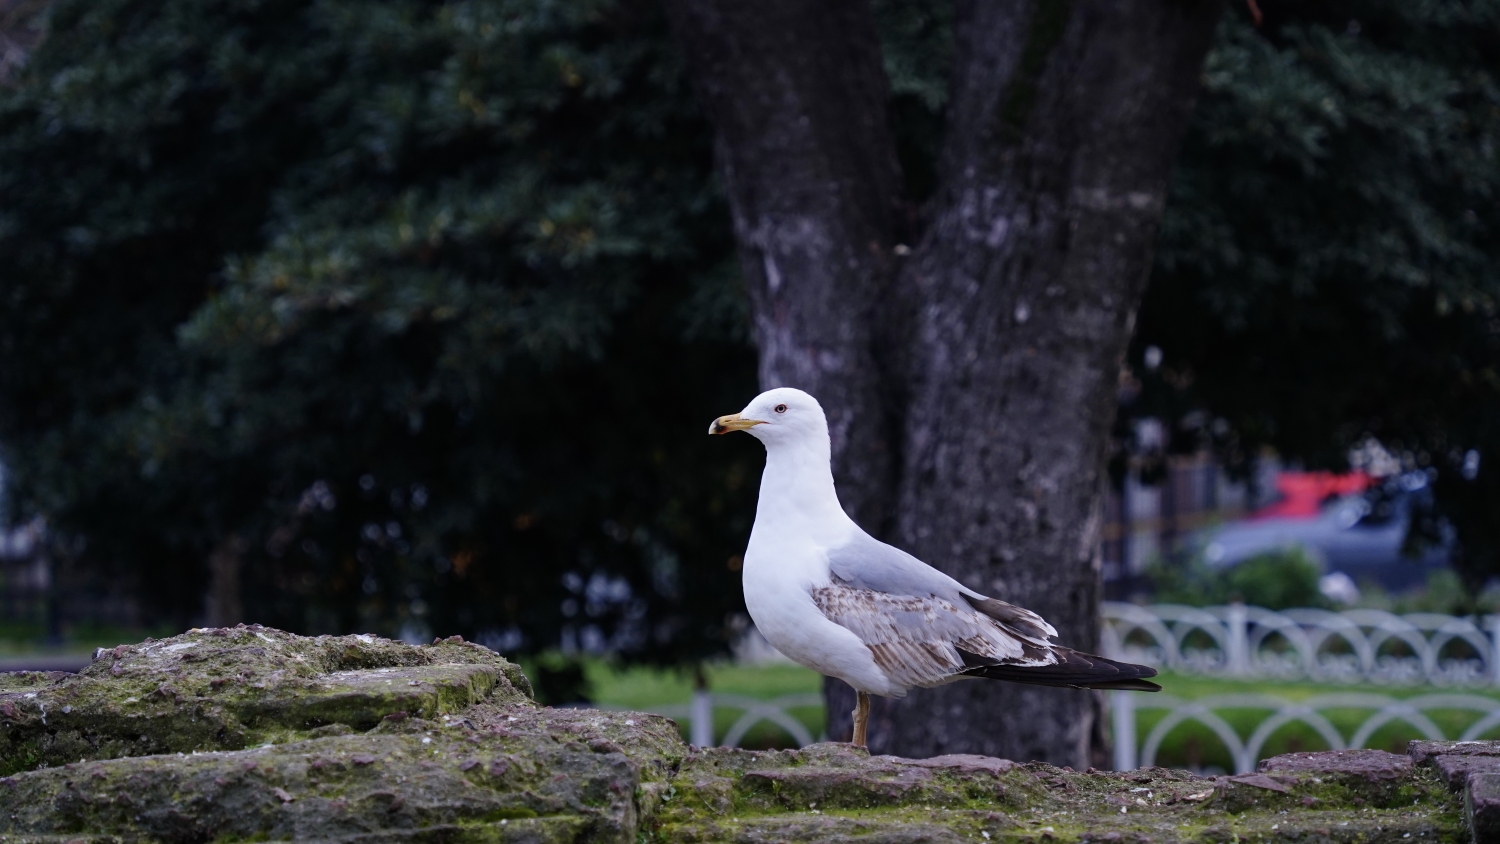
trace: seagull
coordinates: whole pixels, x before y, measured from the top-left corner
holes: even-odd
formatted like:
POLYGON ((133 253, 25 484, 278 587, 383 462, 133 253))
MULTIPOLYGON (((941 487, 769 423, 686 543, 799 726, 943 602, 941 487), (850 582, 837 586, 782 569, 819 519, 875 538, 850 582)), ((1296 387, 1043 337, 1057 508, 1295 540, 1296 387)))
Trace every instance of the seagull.
POLYGON ((760 633, 786 657, 817 672, 843 680, 857 691, 853 742, 865 747, 871 695, 901 698, 913 687, 929 688, 964 679, 988 679, 1071 688, 1160 691, 1160 686, 1145 679, 1158 673, 1151 667, 1121 663, 1051 643, 1057 631, 1036 613, 977 592, 904 551, 869 536, 841 508, 832 478, 830 441, 825 413, 814 397, 798 389, 778 388, 760 394, 738 413, 720 417, 711 424, 709 434, 745 431, 764 443, 767 454, 755 519, 742 571, 746 607, 760 633))

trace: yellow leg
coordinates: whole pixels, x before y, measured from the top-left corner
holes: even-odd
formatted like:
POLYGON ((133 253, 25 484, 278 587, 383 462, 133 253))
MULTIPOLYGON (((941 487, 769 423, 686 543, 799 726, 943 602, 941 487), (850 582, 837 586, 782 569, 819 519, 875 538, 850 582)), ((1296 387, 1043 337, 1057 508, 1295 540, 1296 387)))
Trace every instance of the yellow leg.
POLYGON ((867 727, 870 708, 870 699, 867 693, 860 691, 857 695, 857 704, 853 714, 853 744, 860 747, 867 747, 867 727))

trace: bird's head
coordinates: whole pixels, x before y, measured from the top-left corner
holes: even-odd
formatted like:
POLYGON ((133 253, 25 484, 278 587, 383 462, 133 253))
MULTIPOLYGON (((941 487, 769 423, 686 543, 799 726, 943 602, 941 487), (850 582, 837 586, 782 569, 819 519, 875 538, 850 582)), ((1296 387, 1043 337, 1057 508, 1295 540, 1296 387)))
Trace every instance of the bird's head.
POLYGON ((765 392, 756 397, 739 413, 720 417, 711 424, 709 434, 723 434, 735 431, 746 431, 770 447, 775 444, 799 442, 828 442, 828 427, 823 409, 813 396, 793 388, 777 388, 765 392))

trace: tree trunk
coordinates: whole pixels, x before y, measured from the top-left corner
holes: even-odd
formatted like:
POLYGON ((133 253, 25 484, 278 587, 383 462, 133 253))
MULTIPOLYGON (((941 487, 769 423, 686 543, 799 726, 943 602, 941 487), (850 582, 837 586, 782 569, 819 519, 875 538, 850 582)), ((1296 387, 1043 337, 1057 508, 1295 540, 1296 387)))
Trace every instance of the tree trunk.
POLYGON ((886 109, 888 91, 874 19, 864 0, 771 0, 767 2, 672 0, 666 8, 691 65, 700 97, 716 129, 716 159, 731 206, 743 277, 751 300, 762 387, 794 386, 818 397, 829 417, 835 475, 844 507, 861 523, 876 529, 887 523, 895 488, 893 435, 880 394, 881 375, 874 354, 875 307, 893 274, 892 248, 900 212, 900 172, 886 109))
MULTIPOLYGON (((859 434, 834 455, 841 498, 866 528, 982 591, 1035 609, 1057 626, 1062 643, 1087 650, 1097 645, 1101 479, 1116 382, 1147 273, 1170 172, 1220 6, 1212 1, 1113 0, 958 3, 950 120, 925 231, 905 264, 889 271, 884 249, 860 251, 864 238, 894 237, 893 151, 882 155, 874 144, 889 144, 878 55, 872 56, 873 25, 863 4, 746 4, 682 0, 673 15, 714 122, 757 324, 764 387, 786 382, 817 393, 841 427, 859 434), (843 232, 843 253, 765 237, 766 232, 843 232), (838 367, 789 367, 830 336, 839 337, 838 367), (872 406, 882 411, 868 433, 859 424, 872 406), (791 215, 766 217, 768 208, 793 208, 791 215)), ((916 756, 969 752, 1084 766, 1101 731, 1096 693, 970 681, 877 703, 870 732, 871 751, 916 756)), ((852 699, 830 683, 829 735, 846 735, 852 699)))
POLYGON ((217 545, 209 554, 209 586, 205 602, 205 627, 231 627, 245 620, 242 599, 242 562, 246 547, 245 540, 237 534, 231 534, 217 545))
MULTIPOLYGON (((961 3, 955 29, 958 51, 950 123, 931 222, 900 283, 920 302, 908 352, 910 386, 894 542, 980 591, 1032 608, 1057 627, 1062 642, 1085 650, 1098 647, 1099 544, 1105 449, 1116 404, 1115 387, 1145 283, 1170 174, 1217 15, 1217 4, 1160 2, 990 3, 961 3)), ((1100 694, 975 681, 928 691, 898 702, 882 746, 913 756, 970 752, 1083 766, 1088 765, 1100 694)))

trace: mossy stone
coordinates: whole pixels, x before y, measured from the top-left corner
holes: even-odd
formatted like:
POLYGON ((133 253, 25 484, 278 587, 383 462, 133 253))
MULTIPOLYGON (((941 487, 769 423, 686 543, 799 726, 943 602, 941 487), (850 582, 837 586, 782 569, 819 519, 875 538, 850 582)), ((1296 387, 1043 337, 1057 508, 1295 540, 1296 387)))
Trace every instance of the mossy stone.
POLYGON ((1154 842, 1289 840, 1316 842, 1467 841, 1462 796, 1449 790, 1437 771, 1382 757, 1315 754, 1253 776, 1210 778, 1158 768, 1126 773, 1087 773, 960 754, 921 761, 879 756, 839 743, 780 752, 688 748, 673 721, 650 714, 538 707, 519 668, 487 649, 455 639, 419 647, 369 636, 303 637, 254 626, 206 631, 100 651, 92 665, 76 675, 34 672, 0 677, 0 841, 221 842, 242 841, 437 842, 903 842, 907 841, 1154 842), (1355 762, 1379 774, 1359 775, 1355 762))

